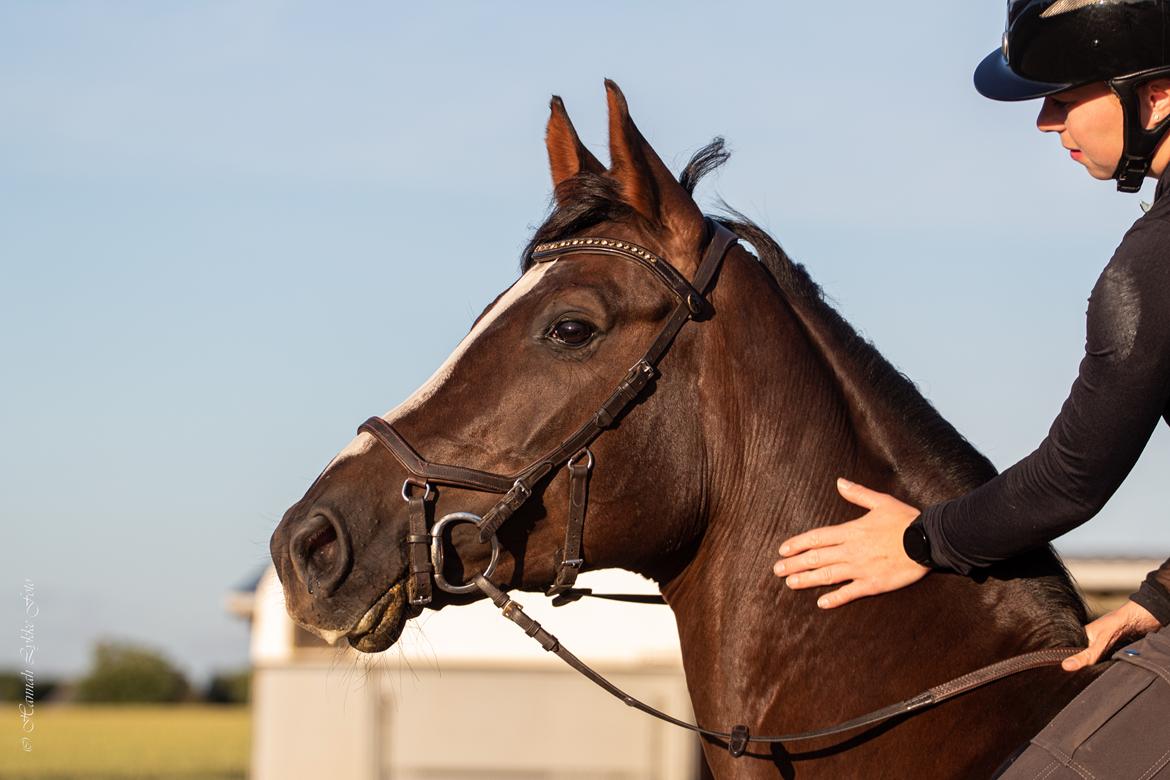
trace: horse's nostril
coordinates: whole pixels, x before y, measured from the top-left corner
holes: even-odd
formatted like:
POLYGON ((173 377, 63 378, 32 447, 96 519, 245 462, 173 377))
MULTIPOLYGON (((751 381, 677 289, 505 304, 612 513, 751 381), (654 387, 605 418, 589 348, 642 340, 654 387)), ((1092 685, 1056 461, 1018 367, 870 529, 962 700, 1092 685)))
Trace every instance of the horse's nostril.
POLYGON ((319 568, 327 566, 331 558, 335 556, 337 535, 331 525, 315 532, 305 540, 304 545, 305 553, 311 563, 319 568))
POLYGON ((290 543, 290 556, 294 569, 310 594, 327 596, 336 587, 348 572, 351 561, 350 550, 345 538, 339 535, 339 527, 326 516, 315 514, 304 522, 294 535, 290 543))

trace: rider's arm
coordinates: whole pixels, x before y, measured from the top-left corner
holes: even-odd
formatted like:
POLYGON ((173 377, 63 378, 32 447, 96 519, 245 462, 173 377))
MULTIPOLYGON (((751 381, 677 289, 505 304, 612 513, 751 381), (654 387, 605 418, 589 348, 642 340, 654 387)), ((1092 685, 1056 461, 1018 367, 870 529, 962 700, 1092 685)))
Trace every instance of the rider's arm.
MULTIPOLYGON (((1090 519, 1107 502, 1130 471, 1170 402, 1170 219, 1149 215, 1130 230, 1094 288, 1088 307, 1086 352, 1069 396, 1044 441, 1033 453, 972 493, 924 510, 923 520, 936 564, 965 573, 1043 544, 1090 519)), ((1151 604, 1162 623, 1170 622, 1170 567, 1164 566, 1136 596, 1151 604)))
POLYGON ((1143 607, 1148 611, 1163 625, 1170 625, 1170 559, 1157 570, 1150 573, 1137 592, 1129 598, 1143 607))

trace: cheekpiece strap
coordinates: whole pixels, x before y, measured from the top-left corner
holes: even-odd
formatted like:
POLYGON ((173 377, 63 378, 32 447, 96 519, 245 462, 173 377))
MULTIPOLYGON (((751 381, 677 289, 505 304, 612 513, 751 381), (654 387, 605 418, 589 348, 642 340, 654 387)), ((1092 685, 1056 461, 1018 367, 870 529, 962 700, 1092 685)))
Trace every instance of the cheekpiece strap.
POLYGON ((426 496, 430 495, 429 490, 422 495, 413 495, 408 498, 409 535, 407 539, 409 571, 409 577, 407 583, 407 593, 410 604, 417 606, 426 606, 432 601, 432 575, 434 570, 429 553, 431 539, 427 529, 427 505, 426 496))
POLYGON ((586 448, 572 457, 567 466, 569 474, 569 506, 564 545, 560 552, 560 559, 553 584, 545 594, 551 596, 556 596, 572 588, 584 562, 582 548, 589 475, 593 464, 593 454, 586 448))

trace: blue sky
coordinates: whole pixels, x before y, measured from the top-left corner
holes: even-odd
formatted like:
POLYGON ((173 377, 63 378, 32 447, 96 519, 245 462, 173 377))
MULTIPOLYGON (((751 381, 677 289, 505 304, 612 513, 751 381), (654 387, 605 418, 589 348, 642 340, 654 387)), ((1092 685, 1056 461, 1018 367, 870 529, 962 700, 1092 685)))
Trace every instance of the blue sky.
MULTIPOLYGON (((604 76, 618 80, 645 135, 675 168, 712 136, 725 135, 735 156, 701 191, 708 206, 720 196, 761 223, 810 269, 845 314, 1002 468, 1036 446, 1063 400, 1082 350, 1085 301, 1094 280, 1138 210, 1138 199, 1093 181, 1032 123, 1036 104, 991 104, 969 86, 973 65, 1000 41, 1002 2, 954 0, 934 4, 738 3, 441 3, 401 9, 390 3, 6 3, 0 6, 0 352, 5 398, 0 407, 0 513, 7 531, 1 570, 10 595, 27 577, 36 585, 41 669, 77 672, 96 636, 130 638, 160 646, 195 674, 246 660, 246 629, 221 607, 225 591, 265 563, 270 530, 363 418, 396 405, 442 361, 483 306, 516 277, 518 252, 547 208, 550 186, 542 140, 549 95, 562 94, 582 136, 604 158, 604 76)), ((1162 483, 1170 465, 1170 437, 1160 430, 1139 467, 1103 515, 1059 543, 1068 552, 1170 553, 1162 483)), ((22 607, 16 594, 0 605, 0 618, 16 632, 22 607)))

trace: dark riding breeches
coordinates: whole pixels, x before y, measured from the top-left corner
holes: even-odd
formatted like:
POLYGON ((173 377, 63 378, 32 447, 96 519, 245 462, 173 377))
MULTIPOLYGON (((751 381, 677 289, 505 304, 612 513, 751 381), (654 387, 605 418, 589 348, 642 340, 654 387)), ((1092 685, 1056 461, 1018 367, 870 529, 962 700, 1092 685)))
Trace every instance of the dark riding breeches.
POLYGON ((1000 776, 1004 780, 1170 780, 1170 627, 1165 627, 1113 655, 1117 662, 1063 709, 1051 723, 1033 739, 1027 748, 1000 776))

